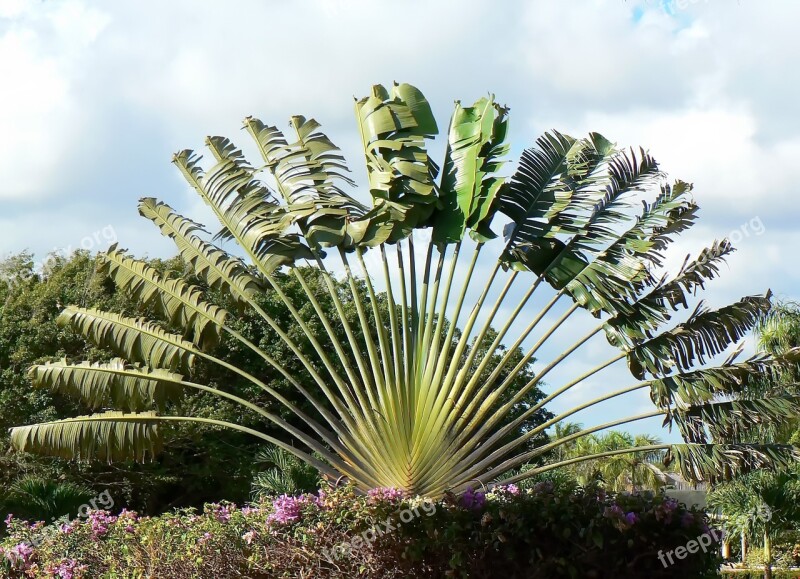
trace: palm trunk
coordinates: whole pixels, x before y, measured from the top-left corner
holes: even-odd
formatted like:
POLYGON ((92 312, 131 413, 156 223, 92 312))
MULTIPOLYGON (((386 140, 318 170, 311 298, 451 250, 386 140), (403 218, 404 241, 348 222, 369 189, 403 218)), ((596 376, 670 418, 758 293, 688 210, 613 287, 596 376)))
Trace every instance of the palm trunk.
POLYGON ((769 535, 769 529, 765 529, 764 538, 765 579, 772 579, 772 569, 771 565, 772 561, 772 556, 771 541, 769 535))
POLYGON ((743 530, 741 533, 741 563, 744 564, 745 562, 746 557, 747 553, 747 543, 745 533, 743 530))

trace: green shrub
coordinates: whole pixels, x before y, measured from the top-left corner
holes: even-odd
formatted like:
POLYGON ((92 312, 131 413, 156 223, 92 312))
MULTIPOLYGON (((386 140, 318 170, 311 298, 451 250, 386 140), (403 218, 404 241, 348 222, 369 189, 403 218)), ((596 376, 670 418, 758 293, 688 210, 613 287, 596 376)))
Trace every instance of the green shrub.
POLYGON ((564 578, 632 579, 677 577, 686 578, 717 577, 719 558, 714 548, 690 556, 665 569, 657 553, 672 550, 708 532, 704 513, 686 509, 663 497, 607 496, 601 491, 557 489, 545 482, 532 488, 498 487, 486 495, 471 491, 458 498, 451 495, 438 502, 404 497, 395 489, 378 489, 365 496, 346 488, 292 497, 284 496, 240 509, 230 504, 208 505, 202 513, 186 510, 151 518, 124 511, 116 516, 97 510, 84 519, 55 528, 9 520, 7 537, 0 545, 4 577, 69 577, 73 579, 157 577, 161 578, 312 577, 370 578, 443 577, 559 579, 564 578))

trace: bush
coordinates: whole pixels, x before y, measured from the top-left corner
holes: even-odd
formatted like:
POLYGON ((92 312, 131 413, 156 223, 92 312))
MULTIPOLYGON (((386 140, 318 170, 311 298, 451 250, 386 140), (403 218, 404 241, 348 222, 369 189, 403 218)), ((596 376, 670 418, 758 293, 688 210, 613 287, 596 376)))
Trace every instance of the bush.
POLYGON ((92 511, 85 519, 49 527, 9 519, 7 536, 0 545, 0 568, 7 577, 133 578, 138 577, 181 578, 283 577, 400 578, 408 577, 541 578, 609 578, 716 577, 720 560, 714 548, 691 555, 666 568, 659 560, 658 552, 673 550, 709 532, 703 512, 688 510, 668 499, 635 495, 606 496, 602 491, 555 489, 551 483, 541 483, 532 488, 498 487, 487 495, 471 491, 460 497, 448 496, 436 503, 418 498, 404 498, 394 489, 378 489, 360 497, 350 487, 294 497, 284 496, 240 509, 231 504, 209 504, 201 514, 188 509, 152 518, 125 511, 114 517, 103 511, 92 511))

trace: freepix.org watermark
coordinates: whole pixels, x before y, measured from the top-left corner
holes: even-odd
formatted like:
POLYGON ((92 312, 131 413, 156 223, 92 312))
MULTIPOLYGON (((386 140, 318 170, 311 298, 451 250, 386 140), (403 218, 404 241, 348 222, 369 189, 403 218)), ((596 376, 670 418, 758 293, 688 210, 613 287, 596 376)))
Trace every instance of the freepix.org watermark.
POLYGON ((396 513, 397 517, 387 517, 385 521, 375 523, 360 534, 348 541, 337 544, 331 549, 323 548, 323 556, 331 563, 353 552, 367 547, 380 537, 394 532, 404 523, 408 523, 421 516, 420 508, 428 517, 436 514, 436 505, 431 499, 422 499, 418 505, 401 510, 396 513))
POLYGON ((102 228, 82 238, 77 246, 70 245, 60 248, 54 247, 52 251, 35 266, 34 270, 40 272, 45 269, 50 262, 54 261, 60 257, 67 258, 75 251, 81 249, 88 251, 95 251, 108 248, 112 244, 117 242, 117 235, 112 225, 107 225, 102 228))
MULTIPOLYGON (((60 258, 67 259, 77 250, 93 251, 97 252, 106 249, 117 242, 117 235, 112 225, 107 225, 81 238, 77 244, 60 247, 54 247, 52 251, 40 260, 33 263, 31 273, 36 274, 46 274, 49 267, 60 258)), ((1 272, 0 276, 1 280, 12 286, 24 281, 28 278, 28 274, 1 272)))
MULTIPOLYGON (((688 555, 698 553, 701 549, 705 554, 710 547, 716 549, 725 539, 726 533, 721 529, 709 529, 707 532, 688 542, 684 545, 669 551, 659 550, 657 557, 665 569, 676 562, 676 560, 684 560, 688 555)), ((764 523, 768 523, 772 518, 772 511, 767 505, 762 503, 754 508, 750 516, 751 520, 757 519, 764 523)))

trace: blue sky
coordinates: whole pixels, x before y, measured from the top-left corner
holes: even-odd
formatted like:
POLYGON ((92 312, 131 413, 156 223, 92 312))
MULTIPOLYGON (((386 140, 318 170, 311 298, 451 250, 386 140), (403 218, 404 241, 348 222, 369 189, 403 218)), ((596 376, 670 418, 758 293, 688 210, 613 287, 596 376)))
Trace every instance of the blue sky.
MULTIPOLYGON (((800 282, 795 257, 798 245, 795 169, 800 148, 800 76, 796 75, 800 44, 794 25, 800 18, 800 4, 775 0, 659 0, 408 1, 341 0, 194 2, 39 0, 0 0, 0 233, 0 255, 30 249, 42 258, 49 251, 84 245, 104 250, 111 227, 122 245, 141 255, 167 256, 173 249, 135 210, 138 197, 155 196, 203 222, 211 219, 168 161, 173 151, 201 147, 206 134, 224 134, 244 143, 240 120, 252 114, 281 127, 293 113, 315 117, 345 153, 359 183, 364 183, 351 98, 365 95, 373 83, 410 82, 424 90, 444 126, 455 99, 468 103, 489 92, 511 107, 511 136, 515 156, 544 130, 555 128, 578 136, 595 129, 622 145, 643 145, 671 176, 693 182, 702 211, 700 223, 676 244, 671 265, 716 238, 732 236, 738 248, 722 278, 710 285, 706 298, 716 306, 771 288, 780 298, 800 297, 800 282)), ((633 382, 621 364, 586 382, 553 407, 558 410, 633 382)), ((547 381, 555 386, 613 354, 601 338, 576 354, 547 381)), ((586 424, 639 412, 649 406, 646 397, 634 397, 581 416, 586 424)), ((543 363, 595 322, 584 315, 540 352, 543 363)), ((657 421, 630 426, 633 431, 658 432, 657 421)))

